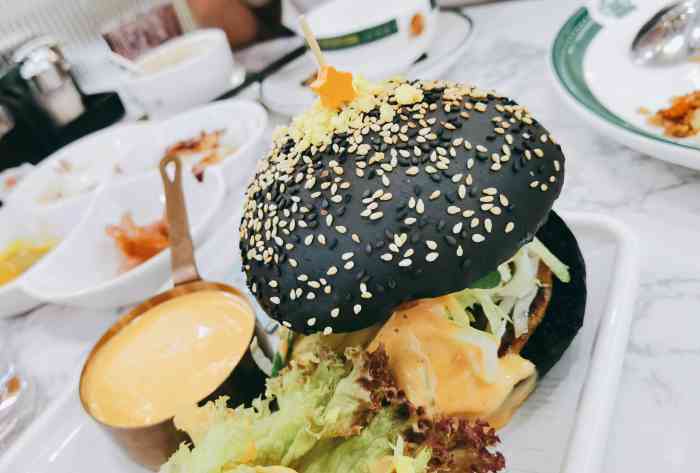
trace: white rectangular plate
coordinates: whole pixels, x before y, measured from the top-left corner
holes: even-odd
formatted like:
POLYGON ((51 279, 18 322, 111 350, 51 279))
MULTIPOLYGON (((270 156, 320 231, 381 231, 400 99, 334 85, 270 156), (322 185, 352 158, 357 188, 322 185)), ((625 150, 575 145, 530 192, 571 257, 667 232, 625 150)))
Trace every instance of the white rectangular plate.
MULTIPOLYGON (((510 425, 500 433, 509 473, 591 473, 599 471, 628 337, 636 296, 639 272, 639 258, 636 240, 623 225, 609 218, 591 214, 571 213, 563 215, 579 241, 587 265, 588 299, 584 327, 562 359, 540 383, 538 388, 517 414, 510 425)), ((97 471, 104 473, 133 473, 146 471, 129 462, 83 411, 78 398, 77 383, 50 406, 0 459, 0 472, 25 473, 67 473, 97 471)), ((205 277, 240 285, 243 279, 230 276, 236 263, 237 234, 235 226, 231 220, 197 254, 205 277), (222 262, 221 254, 235 254, 229 262, 222 262)))

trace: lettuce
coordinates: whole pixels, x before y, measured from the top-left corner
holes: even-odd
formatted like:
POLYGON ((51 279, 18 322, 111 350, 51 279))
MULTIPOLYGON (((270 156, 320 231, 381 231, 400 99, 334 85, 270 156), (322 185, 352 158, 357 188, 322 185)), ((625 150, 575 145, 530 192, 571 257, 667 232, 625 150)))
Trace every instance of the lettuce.
POLYGON ((161 473, 385 473, 389 471, 413 473, 472 471, 480 473, 495 472, 503 468, 502 455, 488 450, 499 441, 493 430, 483 424, 454 420, 435 420, 422 417, 422 410, 411 405, 395 384, 388 367, 388 357, 382 348, 370 353, 351 348, 340 354, 318 344, 315 350, 296 357, 274 378, 269 379, 265 396, 255 401, 251 407, 228 408, 224 397, 175 420, 177 426, 189 433, 194 445, 183 444, 161 469, 161 473))

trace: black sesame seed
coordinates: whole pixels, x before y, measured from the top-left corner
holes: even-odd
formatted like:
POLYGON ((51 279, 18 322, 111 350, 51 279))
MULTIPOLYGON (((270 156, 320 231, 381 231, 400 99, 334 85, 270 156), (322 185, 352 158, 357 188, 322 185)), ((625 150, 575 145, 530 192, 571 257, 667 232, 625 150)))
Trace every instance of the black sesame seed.
POLYGON ((441 232, 442 231, 443 231, 446 225, 446 223, 445 221, 441 219, 437 224, 437 230, 441 232))
POLYGON ((345 205, 340 205, 336 210, 336 215, 340 217, 341 216, 343 216, 346 210, 346 209, 345 205))
POLYGON ((387 283, 390 289, 396 289, 397 285, 396 281, 392 279, 390 279, 387 283))
POLYGON ((461 264, 463 271, 467 271, 468 269, 471 265, 471 260, 469 259, 465 259, 461 264))
POLYGON ((371 243, 367 243, 365 246, 365 251, 368 255, 372 253, 373 249, 373 245, 372 247, 371 243))
POLYGON ((488 135, 484 138, 488 141, 494 141, 496 139, 496 135, 488 135))
POLYGON ((374 178, 376 175, 376 170, 373 168, 369 170, 367 174, 367 178, 370 180, 374 178))
POLYGON ((348 204, 352 199, 352 194, 348 193, 346 193, 343 197, 345 204, 348 204))
POLYGON ((454 192, 445 192, 443 195, 446 201, 450 203, 450 204, 454 204, 456 200, 456 196, 455 196, 454 192))
POLYGON ((420 185, 416 184, 414 187, 414 191, 415 195, 419 197, 421 195, 422 191, 422 189, 420 185))
POLYGON ((430 222, 429 218, 426 216, 421 216, 418 221, 418 225, 421 229, 428 225, 430 222))
POLYGON ((334 237, 330 242, 328 246, 330 250, 334 250, 337 246, 338 242, 338 239, 334 237))
POLYGON ((389 240, 393 241, 393 234, 389 229, 385 229, 384 233, 386 238, 389 240))
POLYGON ((445 235, 444 238, 448 245, 453 246, 455 246, 457 243, 457 239, 450 235, 445 235))
POLYGON ((441 175, 436 173, 437 174, 431 174, 430 177, 434 182, 440 182, 442 178, 441 175))
POLYGON ((385 242, 382 240, 377 240, 379 241, 375 242, 374 246, 376 249, 380 249, 384 247, 385 246, 385 242))

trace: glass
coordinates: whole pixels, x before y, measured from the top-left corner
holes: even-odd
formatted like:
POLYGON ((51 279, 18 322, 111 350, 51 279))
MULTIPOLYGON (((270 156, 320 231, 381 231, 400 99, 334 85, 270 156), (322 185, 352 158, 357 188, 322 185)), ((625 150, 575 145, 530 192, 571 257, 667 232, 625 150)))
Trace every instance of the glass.
POLYGON ((0 336, 0 446, 0 450, 4 450, 25 425, 33 413, 35 400, 33 386, 30 380, 21 374, 16 368, 10 357, 7 341, 0 336))

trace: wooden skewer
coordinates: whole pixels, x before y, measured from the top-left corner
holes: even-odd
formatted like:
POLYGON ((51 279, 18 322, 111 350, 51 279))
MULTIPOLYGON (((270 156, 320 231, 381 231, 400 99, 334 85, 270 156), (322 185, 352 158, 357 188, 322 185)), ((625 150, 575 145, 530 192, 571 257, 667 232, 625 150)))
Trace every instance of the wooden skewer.
POLYGON ((306 41, 308 44, 317 62, 320 69, 327 65, 327 63, 314 34, 313 33, 304 15, 299 16, 299 22, 306 41))

